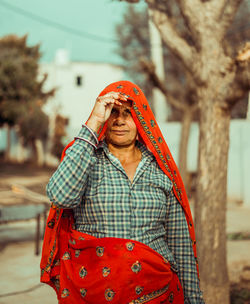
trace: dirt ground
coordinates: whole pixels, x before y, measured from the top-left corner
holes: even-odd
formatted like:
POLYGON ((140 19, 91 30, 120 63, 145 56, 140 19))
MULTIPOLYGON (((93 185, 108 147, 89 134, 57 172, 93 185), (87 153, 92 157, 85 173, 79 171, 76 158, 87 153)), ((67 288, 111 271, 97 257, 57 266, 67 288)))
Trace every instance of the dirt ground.
MULTIPOLYGON (((1 271, 0 290, 0 304, 41 304, 45 302, 48 304, 56 304, 57 302, 55 293, 51 287, 39 283, 39 271, 40 255, 35 255, 35 244, 36 220, 32 219, 25 221, 17 221, 8 223, 0 224, 0 267, 1 271)), ((228 239, 227 243, 228 255, 227 254, 229 275, 231 284, 231 304, 250 304, 250 209, 238 205, 231 202, 228 206, 227 217, 227 227, 228 239)), ((50 168, 37 168, 32 165, 6 165, 0 161, 0 206, 7 204, 11 201, 24 203, 27 195, 31 195, 38 194, 37 199, 46 199, 45 188, 49 178, 56 169, 50 168)))

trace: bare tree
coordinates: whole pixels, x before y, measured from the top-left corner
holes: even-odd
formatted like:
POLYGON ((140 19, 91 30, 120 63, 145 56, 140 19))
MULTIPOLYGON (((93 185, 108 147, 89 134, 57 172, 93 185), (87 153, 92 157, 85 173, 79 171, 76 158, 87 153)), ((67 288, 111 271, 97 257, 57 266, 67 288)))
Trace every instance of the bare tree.
POLYGON ((204 291, 205 299, 207 304, 229 303, 229 283, 226 259, 226 214, 227 192, 227 171, 229 140, 229 127, 232 108, 250 89, 249 71, 250 65, 250 44, 246 44, 244 48, 235 55, 228 52, 226 40, 228 30, 234 19, 242 0, 176 0, 184 24, 189 33, 190 42, 178 30, 176 21, 171 13, 170 0, 145 0, 152 12, 153 21, 161 33, 161 37, 173 54, 177 56, 182 63, 183 67, 193 80, 198 101, 198 106, 200 113, 200 119, 199 123, 200 129, 199 150, 197 196, 195 207, 195 217, 198 248, 198 255, 200 262, 200 268, 201 286, 204 291))
MULTIPOLYGON (((178 163, 184 183, 187 187, 187 151, 190 127, 195 113, 197 109, 197 97, 195 93, 194 83, 187 73, 183 69, 179 59, 170 52, 165 44, 163 47, 164 55, 164 68, 167 81, 163 83, 155 72, 155 68, 151 60, 148 21, 148 15, 147 10, 138 10, 132 4, 124 14, 121 23, 116 26, 117 37, 119 45, 116 51, 125 61, 124 68, 128 75, 130 77, 143 88, 150 101, 153 87, 158 87, 167 98, 168 103, 171 107, 171 111, 170 120, 180 120, 182 123, 179 152, 179 159, 178 163)), ((184 36, 185 35, 183 27, 179 26, 184 36)), ((177 18, 180 16, 174 16, 177 18)), ((189 39, 187 35, 185 36, 189 39)))
MULTIPOLYGON (((182 177, 184 185, 189 188, 188 178, 187 161, 188 144, 191 124, 198 109, 197 97, 196 94, 193 81, 190 78, 188 74, 184 75, 187 77, 181 77, 185 79, 185 81, 180 82, 179 77, 175 77, 171 82, 172 77, 167 76, 167 85, 161 81, 155 71, 155 67, 149 61, 141 60, 141 66, 143 67, 154 86, 158 87, 167 98, 168 103, 176 110, 180 117, 181 123, 181 132, 179 148, 179 154, 178 167, 182 177), (175 88, 174 90, 170 89, 171 86, 175 88)), ((176 62, 173 67, 177 67, 176 62)))

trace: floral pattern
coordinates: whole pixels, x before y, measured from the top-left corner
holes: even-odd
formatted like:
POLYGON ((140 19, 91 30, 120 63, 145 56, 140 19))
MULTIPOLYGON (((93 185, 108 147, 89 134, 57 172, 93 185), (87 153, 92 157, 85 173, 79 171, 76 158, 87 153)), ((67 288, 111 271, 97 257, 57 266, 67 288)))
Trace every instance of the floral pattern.
POLYGON ((103 256, 104 252, 104 247, 102 247, 98 246, 97 248, 96 246, 96 253, 98 257, 99 255, 99 257, 103 256))
POLYGON ((103 267, 102 271, 103 277, 107 277, 109 275, 111 271, 111 269, 107 267, 103 267))
POLYGON ((62 257, 62 260, 66 260, 65 261, 70 259, 70 253, 69 252, 65 252, 62 257))
POLYGON ((126 245, 127 250, 132 251, 134 248, 135 244, 132 242, 127 242, 126 245))
POLYGON ((142 268, 140 263, 141 262, 137 261, 131 266, 132 271, 135 273, 136 273, 140 272, 142 268))
POLYGON ((81 288, 80 291, 81 296, 84 297, 86 296, 87 292, 88 291, 84 288, 81 288))
POLYGON ((143 287, 139 286, 136 286, 135 291, 137 295, 141 294, 142 290, 143 292, 143 287))
POLYGON ((70 239, 69 242, 70 244, 75 245, 76 243, 77 242, 73 239, 70 239))
POLYGON ((82 278, 86 277, 87 273, 87 271, 84 266, 82 266, 79 271, 79 275, 81 279, 82 278))
POLYGON ((112 289, 108 288, 110 289, 106 289, 105 292, 105 299, 108 301, 112 301, 115 295, 115 293, 112 289))
POLYGON ((75 256, 77 259, 80 255, 80 252, 82 251, 79 250, 75 250, 75 256))
POLYGON ((65 287, 62 291, 61 296, 63 298, 65 298, 69 296, 69 290, 66 288, 65 287))
POLYGON ((173 303, 174 298, 174 294, 172 291, 169 295, 168 299, 169 303, 173 303))
POLYGON ((140 95, 140 94, 137 88, 133 87, 133 90, 134 92, 137 96, 140 95))

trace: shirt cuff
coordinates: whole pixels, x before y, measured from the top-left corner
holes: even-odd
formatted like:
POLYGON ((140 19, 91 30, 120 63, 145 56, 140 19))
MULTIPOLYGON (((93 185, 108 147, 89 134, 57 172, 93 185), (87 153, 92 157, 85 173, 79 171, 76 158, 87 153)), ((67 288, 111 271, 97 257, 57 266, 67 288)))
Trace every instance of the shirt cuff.
POLYGON ((89 131, 93 136, 95 140, 97 146, 99 143, 98 136, 96 132, 94 131, 89 127, 85 124, 82 125, 83 128, 87 128, 89 131))
POLYGON ((96 149, 97 149, 97 146, 99 143, 98 139, 96 135, 97 135, 94 131, 87 126, 86 125, 82 125, 82 127, 80 131, 76 137, 74 138, 76 143, 81 143, 85 142, 87 143, 96 149))

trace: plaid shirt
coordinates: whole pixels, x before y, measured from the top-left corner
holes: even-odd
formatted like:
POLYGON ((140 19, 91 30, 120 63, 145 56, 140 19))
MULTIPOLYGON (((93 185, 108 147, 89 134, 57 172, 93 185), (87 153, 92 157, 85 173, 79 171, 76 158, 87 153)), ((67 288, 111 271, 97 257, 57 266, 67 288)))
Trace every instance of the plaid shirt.
POLYGON ((47 185, 47 195, 54 204, 61 208, 73 208, 76 229, 97 237, 114 237, 137 240, 147 245, 159 253, 169 261, 174 271, 178 271, 178 275, 184 289, 185 303, 198 304, 204 303, 202 297, 197 276, 196 265, 186 220, 181 206, 173 193, 172 183, 159 167, 152 153, 142 144, 138 142, 136 144, 142 153, 142 160, 138 166, 132 184, 120 162, 115 156, 110 153, 104 141, 99 144, 94 132, 84 125, 73 145, 66 150, 66 155, 47 185))

